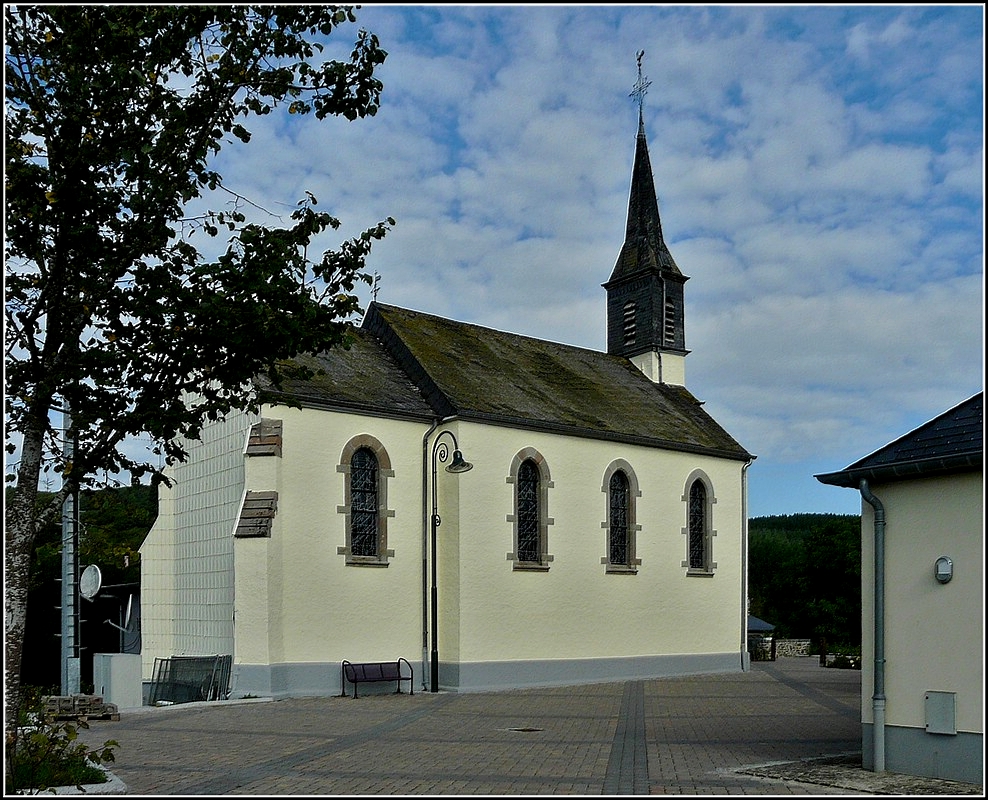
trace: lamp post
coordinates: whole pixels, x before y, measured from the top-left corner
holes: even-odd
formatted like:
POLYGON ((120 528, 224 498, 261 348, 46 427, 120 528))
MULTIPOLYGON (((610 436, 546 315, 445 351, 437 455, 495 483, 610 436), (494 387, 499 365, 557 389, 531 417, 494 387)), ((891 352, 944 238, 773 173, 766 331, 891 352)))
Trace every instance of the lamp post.
POLYGON ((432 501, 431 534, 431 654, 430 662, 431 670, 431 692, 438 692, 439 680, 438 641, 438 598, 437 575, 437 533, 441 520, 438 510, 437 495, 437 463, 445 463, 450 457, 449 445, 441 439, 447 434, 452 441, 453 452, 450 464, 446 467, 446 471, 454 474, 469 471, 474 466, 463 459, 454 434, 447 429, 439 433, 434 442, 432 453, 432 501))

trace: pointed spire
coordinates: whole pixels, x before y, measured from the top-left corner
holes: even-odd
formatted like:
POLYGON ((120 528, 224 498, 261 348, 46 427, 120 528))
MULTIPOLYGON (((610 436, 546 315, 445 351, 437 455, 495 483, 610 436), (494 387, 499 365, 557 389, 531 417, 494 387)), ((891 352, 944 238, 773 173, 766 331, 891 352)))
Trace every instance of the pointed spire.
POLYGON ((681 274, 664 241, 662 231, 657 199, 647 145, 643 116, 644 97, 651 82, 644 79, 642 72, 642 60, 644 50, 637 53, 638 65, 638 80, 630 95, 639 105, 639 122, 629 202, 625 242, 609 280, 612 281, 649 270, 656 270, 681 274))

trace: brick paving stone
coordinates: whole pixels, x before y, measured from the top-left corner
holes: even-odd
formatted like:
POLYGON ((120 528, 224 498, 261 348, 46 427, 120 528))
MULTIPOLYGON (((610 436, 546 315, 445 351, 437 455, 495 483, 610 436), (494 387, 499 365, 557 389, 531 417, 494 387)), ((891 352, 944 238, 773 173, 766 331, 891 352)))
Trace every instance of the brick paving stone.
POLYGON ((436 693, 362 695, 359 699, 327 697, 245 702, 221 702, 121 711, 120 721, 92 721, 80 738, 91 746, 111 737, 121 743, 111 770, 133 794, 369 795, 503 795, 636 793, 640 794, 799 795, 897 793, 860 768, 860 672, 820 668, 815 659, 784 659, 768 664, 755 664, 750 672, 470 694, 436 693), (853 759, 823 775, 821 757, 848 754, 853 759), (771 773, 771 764, 799 764, 797 771, 771 773))

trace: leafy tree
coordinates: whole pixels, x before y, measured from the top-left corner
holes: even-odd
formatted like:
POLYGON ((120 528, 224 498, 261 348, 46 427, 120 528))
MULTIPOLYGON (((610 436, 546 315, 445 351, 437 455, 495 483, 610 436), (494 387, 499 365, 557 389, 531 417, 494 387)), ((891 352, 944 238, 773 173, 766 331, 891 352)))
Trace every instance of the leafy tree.
MULTIPOLYGON (((370 282, 363 266, 373 240, 382 238, 394 221, 389 218, 313 261, 306 256, 310 240, 340 222, 315 210, 316 199, 307 193, 286 225, 249 224, 242 212, 244 199, 225 187, 210 161, 232 137, 248 143, 250 120, 279 109, 290 114, 341 115, 351 121, 377 112, 383 84, 373 75, 386 56, 375 35, 359 29, 349 59, 315 62, 323 39, 356 19, 352 8, 328 6, 4 6, 5 57, 6 285, 5 309, 6 407, 9 452, 18 453, 15 488, 5 513, 5 709, 17 709, 29 566, 35 534, 57 514, 66 493, 93 483, 100 473, 162 479, 160 467, 129 455, 121 445, 135 435, 149 438, 166 465, 185 457, 179 438, 197 438, 203 425, 235 409, 257 408, 252 377, 265 373, 277 386, 285 372, 284 359, 345 343, 345 322, 360 310, 352 289, 358 281, 370 282), (62 457, 52 413, 68 406, 76 450, 71 461, 62 457), (62 476, 62 488, 42 512, 35 510, 40 476, 50 470, 62 476), (190 204, 212 192, 229 192, 233 208, 187 215, 190 204), (211 260, 191 243, 223 235, 211 260)), ((17 713, 6 714, 9 736, 17 713)))
POLYGON ((749 522, 749 592, 751 613, 775 625, 775 634, 780 637, 810 638, 817 642, 823 637, 831 645, 860 645, 861 594, 860 577, 860 517, 856 515, 800 514, 755 518, 749 522))
POLYGON ((800 534, 775 530, 758 530, 752 520, 749 535, 749 589, 750 609, 752 614, 774 625, 776 637, 787 638, 797 635, 794 625, 796 611, 792 602, 801 595, 800 581, 804 571, 805 559, 805 549, 800 534))
POLYGON ((79 564, 95 564, 100 567, 104 584, 137 583, 140 578, 140 558, 139 549, 157 517, 157 486, 138 485, 83 492, 80 501, 79 564))
POLYGON ((853 516, 851 524, 830 522, 812 530, 806 538, 806 622, 815 640, 825 639, 828 643, 844 645, 860 644, 861 612, 861 535, 859 518, 853 516))

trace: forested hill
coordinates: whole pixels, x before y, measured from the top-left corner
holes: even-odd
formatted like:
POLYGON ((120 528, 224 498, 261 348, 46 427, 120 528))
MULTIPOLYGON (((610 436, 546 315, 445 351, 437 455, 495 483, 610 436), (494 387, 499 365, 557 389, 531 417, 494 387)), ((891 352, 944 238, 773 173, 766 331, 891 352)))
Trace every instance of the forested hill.
POLYGON ((810 638, 815 644, 824 637, 830 645, 860 645, 861 609, 861 536, 859 515, 818 514, 794 514, 751 518, 749 522, 749 593, 751 614, 776 626, 775 634, 781 638, 810 638))
POLYGON ((841 524, 852 520, 857 525, 860 520, 860 515, 847 515, 816 513, 807 513, 803 514, 781 515, 756 517, 749 519, 749 531, 765 532, 772 531, 795 534, 808 533, 814 529, 832 523, 841 524))

